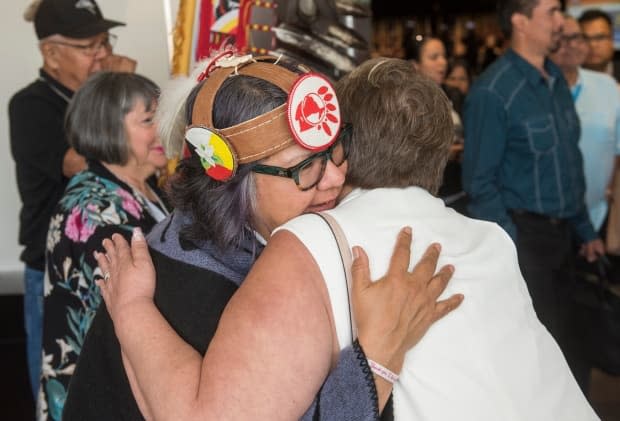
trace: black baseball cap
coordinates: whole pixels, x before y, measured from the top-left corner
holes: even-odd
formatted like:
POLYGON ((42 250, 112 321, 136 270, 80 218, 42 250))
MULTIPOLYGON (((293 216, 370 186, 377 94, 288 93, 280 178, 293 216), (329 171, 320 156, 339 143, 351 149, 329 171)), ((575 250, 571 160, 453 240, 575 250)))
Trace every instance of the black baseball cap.
POLYGON ((110 28, 118 26, 124 26, 125 24, 121 22, 109 20, 104 18, 97 4, 94 0, 43 0, 37 10, 34 19, 35 30, 39 40, 55 34, 59 34, 71 38, 81 39, 91 37, 103 32, 107 32, 110 28))

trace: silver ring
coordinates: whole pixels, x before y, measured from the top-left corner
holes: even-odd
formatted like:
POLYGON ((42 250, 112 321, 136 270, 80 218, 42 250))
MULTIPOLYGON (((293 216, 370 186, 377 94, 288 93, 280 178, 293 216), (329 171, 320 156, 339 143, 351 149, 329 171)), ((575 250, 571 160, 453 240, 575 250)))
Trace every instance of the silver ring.
POLYGON ((109 281, 110 277, 110 275, 109 271, 106 271, 104 274, 104 281, 107 281, 105 282, 109 281))

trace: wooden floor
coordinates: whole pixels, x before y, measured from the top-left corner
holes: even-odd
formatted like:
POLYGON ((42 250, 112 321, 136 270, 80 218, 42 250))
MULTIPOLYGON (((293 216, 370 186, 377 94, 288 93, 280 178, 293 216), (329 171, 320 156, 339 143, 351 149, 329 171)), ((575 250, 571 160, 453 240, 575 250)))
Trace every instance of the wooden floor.
MULTIPOLYGON (((25 352, 24 335, 22 325, 22 297, 17 295, 13 296, 0 295, 0 360, 3 368, 0 377, 0 407, 2 411, 0 415, 0 420, 15 421, 29 421, 34 420, 34 406, 28 384, 25 352)), ((590 399, 593 406, 603 421, 620 421, 620 377, 612 377, 595 369, 592 373, 592 382, 590 392, 590 399)))

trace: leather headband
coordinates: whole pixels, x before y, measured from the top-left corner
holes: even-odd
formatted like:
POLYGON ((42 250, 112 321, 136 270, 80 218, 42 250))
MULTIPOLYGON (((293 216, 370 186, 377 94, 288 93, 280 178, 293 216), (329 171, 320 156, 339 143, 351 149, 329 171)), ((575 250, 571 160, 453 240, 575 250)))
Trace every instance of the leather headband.
MULTIPOLYGON (((287 105, 286 103, 266 113, 234 126, 218 130, 216 131, 227 139, 234 148, 237 160, 241 164, 252 162, 273 154, 295 143, 289 127, 287 112, 287 105)), ((224 81, 233 74, 245 75, 260 78, 277 86, 288 94, 300 75, 279 66, 259 61, 254 61, 235 67, 218 67, 209 74, 195 101, 192 113, 192 127, 202 126, 215 131, 213 127, 212 117, 214 100, 217 93, 224 81)), ((276 59, 272 57, 258 57, 254 60, 276 59)))

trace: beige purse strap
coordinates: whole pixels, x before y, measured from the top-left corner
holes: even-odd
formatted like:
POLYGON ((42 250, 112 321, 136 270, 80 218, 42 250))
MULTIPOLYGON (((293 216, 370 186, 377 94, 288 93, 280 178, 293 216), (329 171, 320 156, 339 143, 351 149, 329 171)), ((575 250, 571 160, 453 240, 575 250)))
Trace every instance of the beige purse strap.
POLYGON ((315 213, 324 220, 328 225, 337 243, 343 267, 348 295, 348 304, 350 319, 351 337, 353 341, 357 338, 357 331, 352 307, 351 292, 351 288, 352 276, 351 272, 352 260, 352 255, 350 247, 346 237, 340 225, 333 216, 324 212, 315 213))

